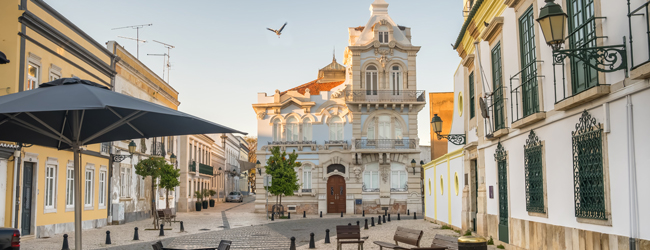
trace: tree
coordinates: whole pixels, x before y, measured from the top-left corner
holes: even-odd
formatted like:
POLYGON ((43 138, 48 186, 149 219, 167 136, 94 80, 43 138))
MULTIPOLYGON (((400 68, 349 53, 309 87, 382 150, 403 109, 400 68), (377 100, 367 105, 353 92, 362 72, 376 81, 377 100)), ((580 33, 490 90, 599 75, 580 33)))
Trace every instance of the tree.
POLYGON ((281 205, 281 195, 289 196, 293 195, 295 190, 299 189, 299 185, 297 179, 297 175, 294 168, 301 166, 301 162, 296 162, 298 155, 294 152, 288 155, 285 150, 281 152, 279 147, 273 147, 271 150, 272 156, 267 160, 265 169, 268 175, 272 176, 272 184, 267 190, 272 194, 278 196, 276 199, 276 205, 279 197, 279 205, 281 205))
MULTIPOLYGON (((245 136, 244 139, 247 143, 247 147, 249 151, 248 156, 248 162, 255 163, 256 163, 257 159, 256 150, 257 152, 257 145, 258 145, 256 137, 249 136, 245 136)), ((248 181, 251 185, 251 190, 256 190, 256 175, 257 169, 254 168, 249 171, 248 177, 248 181)))
POLYGON ((163 166, 159 171, 160 181, 158 185, 160 188, 164 188, 166 191, 166 208, 169 209, 169 202, 168 198, 170 189, 174 189, 176 187, 180 185, 179 176, 180 178, 180 169, 177 169, 172 165, 165 162, 163 166))
POLYGON ((158 158, 150 157, 152 158, 145 159, 141 161, 135 166, 135 173, 143 177, 143 181, 147 176, 151 176, 151 201, 152 215, 154 215, 154 228, 159 228, 155 220, 156 207, 155 198, 155 187, 156 179, 160 176, 160 171, 166 163, 164 158, 156 157, 158 158))

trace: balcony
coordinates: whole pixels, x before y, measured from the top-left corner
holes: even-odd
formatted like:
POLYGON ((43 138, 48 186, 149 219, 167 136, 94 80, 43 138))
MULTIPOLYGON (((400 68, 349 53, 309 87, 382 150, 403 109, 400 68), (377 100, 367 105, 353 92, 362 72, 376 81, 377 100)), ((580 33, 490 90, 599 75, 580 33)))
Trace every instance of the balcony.
MULTIPOLYGON (((214 167, 205 164, 199 163, 198 164, 198 168, 199 174, 207 175, 211 176, 214 175, 213 168, 214 167)), ((189 165, 189 172, 196 172, 197 168, 197 164, 196 161, 191 161, 189 165)))
POLYGON ((356 139, 354 144, 356 150, 363 149, 416 149, 417 145, 417 139, 356 139))
POLYGON ((268 146, 264 146, 263 148, 264 151, 265 149, 264 147, 270 149, 273 147, 280 147, 281 150, 286 150, 286 147, 298 147, 298 150, 301 151, 303 150, 303 147, 307 147, 311 148, 312 151, 317 149, 317 142, 315 141, 270 141, 269 143, 268 141, 268 146))
POLYGON ((385 103, 408 104, 418 103, 425 104, 425 90, 357 90, 349 91, 351 90, 345 92, 345 98, 346 102, 351 103, 385 103))
POLYGON ((152 145, 152 151, 151 155, 158 156, 163 156, 163 158, 166 154, 164 148, 164 143, 162 142, 153 142, 152 145))

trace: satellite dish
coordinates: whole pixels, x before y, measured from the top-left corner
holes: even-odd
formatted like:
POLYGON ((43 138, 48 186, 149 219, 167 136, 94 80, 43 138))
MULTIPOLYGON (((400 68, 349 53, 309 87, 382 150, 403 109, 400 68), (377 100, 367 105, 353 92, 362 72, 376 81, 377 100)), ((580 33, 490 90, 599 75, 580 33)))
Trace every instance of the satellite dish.
POLYGON ((481 97, 479 97, 479 104, 481 112, 481 114, 483 118, 489 118, 489 113, 487 109, 487 106, 485 101, 486 100, 481 97))

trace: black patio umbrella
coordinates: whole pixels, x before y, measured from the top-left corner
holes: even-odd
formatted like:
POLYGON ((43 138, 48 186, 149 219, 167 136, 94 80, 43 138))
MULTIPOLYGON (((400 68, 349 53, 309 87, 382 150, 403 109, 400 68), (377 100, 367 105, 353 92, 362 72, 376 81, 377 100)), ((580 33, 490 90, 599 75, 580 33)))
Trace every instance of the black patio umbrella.
POLYGON ((10 62, 11 61, 7 59, 5 54, 4 53, 0 51, 0 64, 5 64, 10 62))
POLYGON ((0 97, 0 140, 11 141, 72 150, 74 154, 75 224, 75 249, 82 249, 81 242, 81 172, 79 168, 79 160, 80 146, 84 145, 137 138, 210 133, 245 133, 172 109, 112 91, 102 85, 76 78, 64 78, 41 84, 39 88, 0 97))

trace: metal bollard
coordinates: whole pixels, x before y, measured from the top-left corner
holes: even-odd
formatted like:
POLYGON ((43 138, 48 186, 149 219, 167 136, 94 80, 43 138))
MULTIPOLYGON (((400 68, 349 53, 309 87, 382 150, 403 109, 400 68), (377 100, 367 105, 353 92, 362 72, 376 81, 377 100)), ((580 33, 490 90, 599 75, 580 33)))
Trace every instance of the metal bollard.
POLYGON ((365 210, 363 210, 362 213, 362 217, 365 217, 365 210))
POLYGON ((351 223, 348 223, 348 226, 351 226, 351 223))
POLYGON ((310 232, 310 236, 309 249, 315 249, 314 235, 313 231, 311 234, 310 232))
POLYGON ((185 230, 184 231, 184 226, 183 221, 180 221, 180 232, 184 232, 185 230))
POLYGON ((378 225, 381 225, 382 224, 381 215, 378 215, 378 225))
POLYGON ((383 218, 383 223, 386 223, 386 215, 384 215, 383 218))
POLYGON ((295 239, 295 237, 291 237, 291 244, 289 249, 292 250, 296 250, 295 239))
POLYGON ((272 221, 274 221, 274 213, 272 213, 271 220, 272 221))
POLYGON ((367 230, 368 228, 368 219, 366 218, 365 220, 364 229, 367 230))
POLYGON ((330 242, 330 238, 329 234, 330 230, 328 229, 326 229, 326 234, 324 243, 327 244, 332 243, 330 242))
POLYGON ((397 218, 398 222, 400 219, 400 214, 398 213, 397 218))
POLYGON ((390 222, 391 221, 390 216, 390 214, 388 214, 388 222, 390 222))
POLYGON ((387 210, 384 210, 385 214, 384 212, 384 216, 388 215, 387 214, 387 210))
POLYGON ((371 227, 374 227, 375 225, 374 221, 374 217, 371 217, 371 227))
POLYGON ((62 250, 70 250, 68 242, 68 235, 66 234, 63 235, 64 240, 63 241, 62 250))
POLYGON ((160 227, 160 231, 159 236, 164 236, 164 224, 161 224, 160 227))
POLYGON ((360 221, 358 219, 356 222, 357 227, 358 226, 360 225, 360 221))
POLYGON ((407 210, 407 215, 410 215, 410 209, 407 210))
POLYGON ((288 215, 287 219, 291 219, 290 214, 291 216, 290 212, 288 212, 288 215))
POLYGON ((110 233, 111 232, 107 230, 106 233, 106 237, 105 244, 107 245, 111 244, 110 233))
POLYGON ((303 218, 306 218, 306 211, 303 211, 303 218))
POLYGON ((322 219, 322 211, 320 211, 320 216, 322 219))
POLYGON ((134 230, 134 234, 133 239, 134 241, 139 240, 138 229, 138 227, 135 227, 134 230))
POLYGON ((414 217, 413 217, 415 221, 417 219, 416 214, 416 212, 414 212, 414 217))
POLYGON ((343 212, 341 212, 341 217, 343 217, 343 212))

